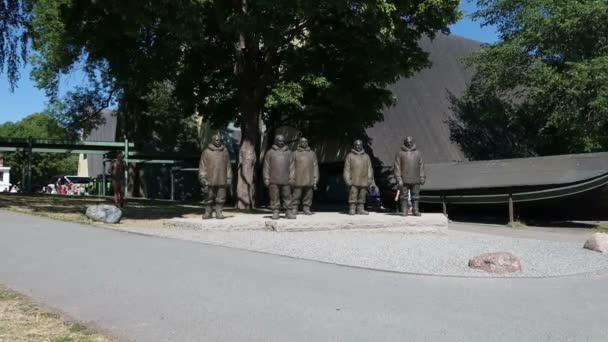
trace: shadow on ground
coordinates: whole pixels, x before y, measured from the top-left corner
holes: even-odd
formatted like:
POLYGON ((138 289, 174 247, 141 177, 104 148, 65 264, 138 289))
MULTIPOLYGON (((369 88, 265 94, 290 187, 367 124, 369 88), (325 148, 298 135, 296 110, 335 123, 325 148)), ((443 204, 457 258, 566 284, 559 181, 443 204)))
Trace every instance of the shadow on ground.
MULTIPOLYGON (((601 223, 594 221, 589 221, 583 222, 576 220, 552 220, 544 218, 520 218, 515 223, 520 227, 527 227, 562 228, 569 228, 592 229, 598 227, 601 223)), ((462 223, 470 223, 492 225, 508 226, 510 222, 502 217, 470 214, 463 214, 455 215, 457 214, 449 216, 451 221, 462 223)))
MULTIPOLYGON (((85 210, 88 206, 98 204, 113 204, 112 197, 71 196, 40 194, 24 194, 0 193, 0 209, 4 209, 33 214, 72 221, 86 222, 85 210)), ((204 209, 200 201, 180 201, 137 199, 127 199, 123 214, 123 219, 130 220, 161 220, 173 218, 198 216, 204 214, 204 209)), ((529 226, 560 228, 577 228, 586 229, 599 227, 600 223, 591 221, 585 222, 574 220, 552 220, 542 218, 520 217, 518 222, 522 227, 529 226)), ((509 224, 505 216, 493 213, 462 211, 453 210, 450 214, 450 219, 456 222, 505 225, 509 224)), ((347 215, 347 205, 317 205, 313 207, 313 212, 337 212, 347 215)), ((226 207, 225 211, 230 213, 243 212, 269 215, 270 210, 266 208, 255 210, 244 211, 226 207)), ((389 215, 398 215, 397 213, 386 211, 381 211, 389 215)))
MULTIPOLYGON (((26 212, 30 212, 36 214, 53 214, 58 216, 65 215, 80 215, 84 216, 85 211, 88 206, 99 204, 113 204, 112 198, 106 197, 85 197, 37 194, 33 195, 15 194, 0 194, 0 209, 6 209, 26 212)), ((123 219, 132 219, 136 220, 145 219, 160 219, 203 214, 203 208, 198 202, 177 202, 157 200, 128 199, 123 214, 123 219)))

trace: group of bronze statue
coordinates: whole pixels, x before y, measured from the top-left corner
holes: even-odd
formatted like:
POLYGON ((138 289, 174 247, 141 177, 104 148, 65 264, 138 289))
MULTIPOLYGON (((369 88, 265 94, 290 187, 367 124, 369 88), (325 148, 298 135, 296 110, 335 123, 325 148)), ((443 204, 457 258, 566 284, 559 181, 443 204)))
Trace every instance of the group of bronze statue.
MULTIPOLYGON (((292 151, 287 147, 284 136, 278 134, 271 149, 266 153, 263 165, 263 181, 269 192, 273 220, 279 219, 281 206, 286 209, 286 219, 296 219, 301 204, 303 215, 312 215, 311 208, 314 192, 317 188, 319 177, 319 169, 316 153, 309 147, 307 138, 300 138, 296 150, 292 151)), ((223 219, 223 209, 228 188, 232 183, 232 171, 228 152, 219 135, 215 135, 209 145, 202 153, 199 165, 199 180, 206 195, 204 219, 210 219, 214 209, 216 219, 223 219)), ((417 149, 412 138, 408 136, 405 140, 400 152, 395 156, 394 173, 400 192, 400 207, 402 216, 408 215, 410 200, 413 215, 420 216, 419 205, 420 186, 426 181, 421 153, 417 149), (408 202, 408 191, 410 196, 408 202)), ((356 140, 345 160, 343 175, 345 182, 349 189, 349 215, 369 215, 365 208, 369 188, 374 182, 374 178, 372 164, 369 156, 364 150, 362 140, 356 140)))

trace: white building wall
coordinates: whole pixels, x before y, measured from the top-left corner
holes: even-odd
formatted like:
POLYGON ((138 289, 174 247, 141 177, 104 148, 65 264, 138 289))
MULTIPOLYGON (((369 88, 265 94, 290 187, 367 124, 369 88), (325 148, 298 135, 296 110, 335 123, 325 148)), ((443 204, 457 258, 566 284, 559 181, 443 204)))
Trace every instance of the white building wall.
POLYGON ((7 191, 9 191, 8 190, 10 186, 10 167, 0 167, 0 175, 1 173, 0 182, 0 192, 7 191))

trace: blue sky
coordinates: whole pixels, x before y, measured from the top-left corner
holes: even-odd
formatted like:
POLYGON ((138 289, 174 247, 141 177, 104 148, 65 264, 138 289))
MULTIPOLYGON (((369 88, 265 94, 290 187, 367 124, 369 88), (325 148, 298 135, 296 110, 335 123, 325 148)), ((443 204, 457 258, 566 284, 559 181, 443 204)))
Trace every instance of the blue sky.
MULTIPOLYGON (((0 124, 9 121, 17 121, 32 113, 43 111, 45 109, 47 100, 43 91, 36 88, 29 76, 31 68, 28 65, 21 70, 21 78, 17 85, 17 88, 11 93, 6 77, 4 73, 0 75, 0 124)), ((486 43, 491 43, 497 41, 498 37, 493 27, 481 27, 479 22, 474 22, 468 16, 451 26, 452 34, 468 38, 486 43)), ((84 80, 84 74, 76 72, 62 80, 60 89, 62 93, 72 88, 81 84, 84 80)), ((460 6, 461 10, 468 14, 475 10, 476 7, 474 1, 462 0, 460 6)))

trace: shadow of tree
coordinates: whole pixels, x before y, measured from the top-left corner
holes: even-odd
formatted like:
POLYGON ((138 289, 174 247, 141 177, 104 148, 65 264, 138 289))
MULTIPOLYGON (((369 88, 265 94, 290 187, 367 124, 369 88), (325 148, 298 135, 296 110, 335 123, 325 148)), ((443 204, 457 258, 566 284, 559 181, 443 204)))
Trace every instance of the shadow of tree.
MULTIPOLYGON (((0 194, 0 208, 13 209, 20 209, 29 211, 33 213, 68 214, 84 214, 88 206, 100 204, 112 204, 113 200, 108 197, 84 197, 70 196, 48 195, 37 194, 33 195, 15 194, 0 194)), ((176 202, 159 200, 127 199, 124 211, 123 218, 128 219, 160 219, 178 217, 194 214, 203 214, 203 207, 198 202, 176 202)))

